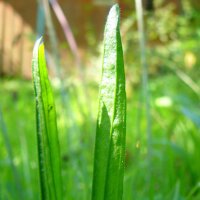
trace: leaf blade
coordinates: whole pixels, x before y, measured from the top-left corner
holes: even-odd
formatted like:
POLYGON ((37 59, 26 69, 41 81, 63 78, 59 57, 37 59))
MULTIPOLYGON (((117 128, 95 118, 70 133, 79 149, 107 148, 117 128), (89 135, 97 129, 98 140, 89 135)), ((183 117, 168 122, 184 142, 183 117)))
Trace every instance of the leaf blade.
POLYGON ((93 200, 110 199, 122 199, 123 181, 125 147, 126 117, 126 105, 125 82, 125 77, 123 59, 123 54, 119 26, 119 8, 116 3, 110 10, 105 28, 104 39, 104 51, 102 73, 102 77, 100 89, 99 106, 99 110, 97 122, 97 130, 96 135, 93 182, 93 189, 92 198, 93 200))
POLYGON ((35 90, 36 108, 37 137, 38 147, 39 170, 40 174, 40 179, 41 195, 42 199, 62 199, 62 185, 61 174, 60 153, 58 137, 56 118, 56 112, 52 90, 48 77, 46 66, 45 54, 44 49, 44 45, 41 38, 36 41, 33 53, 32 69, 34 89, 35 90))

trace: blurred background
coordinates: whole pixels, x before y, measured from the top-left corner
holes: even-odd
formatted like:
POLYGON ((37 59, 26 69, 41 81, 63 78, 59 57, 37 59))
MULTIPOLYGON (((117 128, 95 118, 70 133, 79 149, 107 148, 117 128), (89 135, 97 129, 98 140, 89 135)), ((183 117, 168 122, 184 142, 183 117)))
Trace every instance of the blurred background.
POLYGON ((104 26, 109 9, 115 3, 119 3, 121 12, 121 32, 124 55, 126 78, 127 106, 127 119, 126 162, 124 184, 124 199, 149 200, 200 200, 200 192, 200 72, 199 68, 200 62, 200 0, 143 0, 145 47, 141 52, 140 47, 138 25, 135 2, 134 0, 37 0, 0 0, 0 163, 0 199, 39 199, 39 186, 36 135, 34 92, 31 77, 31 63, 33 46, 37 38, 43 35, 50 78, 55 96, 61 153, 64 199, 90 199, 91 193, 95 131, 98 103, 98 89, 101 77, 104 26), (146 57, 148 81, 145 85, 143 79, 145 73, 141 64, 141 57, 144 53, 146 57))

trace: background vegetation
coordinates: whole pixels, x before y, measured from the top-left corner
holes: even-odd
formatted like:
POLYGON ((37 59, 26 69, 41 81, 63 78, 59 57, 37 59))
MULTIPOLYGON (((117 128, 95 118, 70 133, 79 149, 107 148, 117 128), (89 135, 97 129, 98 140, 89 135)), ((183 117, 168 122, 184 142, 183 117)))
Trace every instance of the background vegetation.
MULTIPOLYGON (((140 54, 135 9, 123 16, 122 12, 121 28, 124 52, 127 84, 127 126, 125 175, 124 182, 124 199, 144 200, 148 199, 161 200, 200 200, 200 107, 199 103, 200 93, 199 67, 200 61, 199 57, 200 47, 200 16, 197 3, 187 0, 181 1, 182 5, 178 10, 174 3, 165 4, 163 0, 154 1, 154 10, 145 12, 145 29, 150 98, 151 128, 152 135, 149 142, 146 133, 146 122, 143 91, 141 84, 141 73, 140 54), (150 154, 148 148, 150 144, 150 154)), ((55 70, 50 69, 52 76, 51 81, 56 100, 59 138, 61 146, 63 190, 65 199, 90 199, 93 167, 93 154, 98 100, 98 86, 101 74, 102 40, 85 53, 84 61, 80 67, 76 68, 75 64, 69 69, 60 68, 55 76, 55 70)), ((4 76, 0 78, 0 172, 1 176, 0 183, 0 199, 39 199, 38 170, 35 118, 34 93, 31 81, 20 78, 4 76)), ((88 31, 88 37, 94 37, 94 33, 88 31)), ((65 56, 61 56, 61 63, 65 62, 65 56)), ((58 43, 59 49, 66 45, 58 43)), ((49 47, 53 59, 55 55, 49 47)))

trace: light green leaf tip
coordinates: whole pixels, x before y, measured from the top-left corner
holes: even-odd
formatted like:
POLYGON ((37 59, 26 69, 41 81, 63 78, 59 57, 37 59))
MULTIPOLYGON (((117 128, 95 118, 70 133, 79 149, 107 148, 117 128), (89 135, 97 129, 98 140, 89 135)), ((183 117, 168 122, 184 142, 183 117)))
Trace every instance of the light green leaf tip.
POLYGON ((126 103, 125 82, 125 78, 122 46, 119 25, 119 16, 120 14, 119 7, 116 3, 111 9, 108 16, 105 28, 104 37, 104 50, 102 72, 102 78, 100 87, 99 102, 99 109, 97 122, 96 137, 94 160, 93 185, 92 192, 92 200, 118 200, 122 199, 123 191, 124 162, 125 156, 125 145, 126 123, 126 103))
POLYGON ((58 200, 62 199, 62 186, 61 175, 60 154, 56 118, 56 113, 53 95, 51 86, 48 77, 48 72, 47 72, 45 56, 43 40, 41 38, 36 41, 33 52, 32 69, 33 81, 35 93, 36 109, 36 115, 37 137, 38 156, 39 164, 40 185, 41 191, 41 199, 46 200, 58 200))

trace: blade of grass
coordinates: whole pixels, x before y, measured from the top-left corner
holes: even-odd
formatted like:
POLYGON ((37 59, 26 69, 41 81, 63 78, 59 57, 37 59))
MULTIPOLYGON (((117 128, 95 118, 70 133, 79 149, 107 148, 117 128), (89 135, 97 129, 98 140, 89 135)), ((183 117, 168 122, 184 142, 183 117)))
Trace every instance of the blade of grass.
POLYGON ((58 49, 58 41, 56 33, 53 22, 48 0, 43 0, 39 1, 43 7, 44 14, 45 20, 45 22, 49 36, 51 48, 53 58, 55 66, 55 71, 57 76, 60 78, 62 77, 61 74, 62 76, 61 68, 60 57, 58 49))
POLYGON ((78 51, 78 47, 75 39, 69 24, 67 19, 62 10, 62 9, 57 0, 49 0, 50 4, 51 2, 52 8, 63 30, 63 32, 71 50, 76 60, 77 68, 78 66, 79 70, 83 70, 81 68, 81 62, 80 57, 78 51))
POLYGON ((16 167, 13 161, 14 159, 12 147, 10 143, 10 141, 7 130, 7 127, 4 120, 2 111, 0 106, 0 132, 2 133, 3 139, 5 143, 5 145, 8 155, 8 157, 10 164, 13 175, 14 181, 15 181, 16 199, 23 199, 23 196, 21 192, 22 191, 22 187, 19 175, 16 167))
POLYGON ((150 99, 149 83, 148 74, 148 68, 146 56, 146 40, 144 28, 143 11, 142 4, 142 0, 135 0, 136 10, 138 27, 138 31, 140 47, 140 51, 142 70, 142 81, 143 93, 143 97, 145 105, 146 128, 147 141, 148 158, 148 167, 147 180, 149 191, 150 200, 151 198, 152 200, 154 195, 153 192, 153 183, 151 175, 152 173, 152 143, 151 145, 152 141, 151 120, 151 116, 150 99))
POLYGON ((45 29, 45 18, 44 9, 42 4, 41 1, 37 1, 37 20, 36 27, 37 39, 41 37, 44 33, 45 29))
MULTIPOLYGON (((78 74, 77 74, 81 82, 81 85, 78 87, 81 87, 84 92, 84 95, 82 95, 86 98, 84 100, 87 106, 87 108, 90 108, 90 95, 86 86, 86 81, 84 71, 82 65, 81 59, 79 53, 77 44, 75 38, 68 22, 67 18, 64 14, 62 9, 57 0, 49 0, 50 3, 57 19, 61 26, 67 42, 68 42, 70 48, 72 53, 74 56, 76 63, 77 70, 78 74)), ((92 121, 91 116, 90 109, 88 109, 87 112, 89 112, 88 114, 89 120, 87 121, 92 121)), ((88 126, 91 130, 91 123, 89 123, 88 126)), ((84 112, 83 114, 85 114, 84 112)))
MULTIPOLYGON (((51 13, 49 2, 49 0, 41 0, 41 2, 43 6, 46 22, 47 30, 49 34, 50 43, 51 45, 51 49, 53 57, 56 73, 56 75, 59 79, 61 87, 60 88, 61 97, 63 109, 63 116, 68 118, 71 121, 72 127, 67 130, 67 128, 65 124, 63 128, 66 132, 67 140, 68 141, 67 150, 71 156, 71 140, 72 130, 77 129, 79 128, 74 124, 75 115, 74 117, 74 115, 69 104, 70 100, 71 100, 69 95, 68 91, 65 90, 63 78, 62 73, 63 75, 62 69, 59 52, 58 49, 58 41, 55 30, 51 13)), ((48 61, 48 56, 47 59, 48 61)))
POLYGON ((31 173, 29 164, 30 158, 28 154, 27 141, 26 136, 25 138, 25 133, 24 135, 20 135, 20 143, 21 149, 20 147, 21 152, 21 156, 23 161, 23 166, 24 178, 26 182, 27 187, 27 191, 26 198, 29 199, 33 199, 33 190, 31 186, 31 173))
MULTIPOLYGON (((56 36, 56 32, 53 21, 50 7, 50 3, 49 0, 41 0, 43 6, 46 22, 47 30, 49 34, 49 37, 51 46, 51 50, 53 54, 54 62, 55 64, 56 74, 59 79, 61 87, 60 88, 63 111, 62 113, 65 118, 67 117, 70 124, 71 124, 69 128, 68 128, 65 123, 63 127, 62 127, 65 131, 67 141, 67 145, 65 147, 69 156, 69 162, 73 169, 75 173, 74 173, 76 177, 69 181, 73 182, 74 187, 78 187, 76 186, 80 184, 80 181, 78 177, 77 179, 77 170, 79 170, 78 158, 76 156, 74 151, 73 150, 73 138, 74 132, 76 135, 79 131, 80 133, 80 128, 76 125, 75 121, 76 117, 73 112, 70 104, 71 98, 71 97, 68 92, 65 88, 64 85, 62 69, 59 52, 58 49, 58 40, 56 36)), ((77 68, 78 70, 80 79, 82 83, 83 90, 84 90, 86 94, 87 92, 85 88, 85 84, 83 78, 84 76, 82 72, 81 67, 80 57, 78 57, 77 68)), ((51 8, 55 9, 55 6, 51 8)), ((79 56, 77 51, 76 54, 79 56)), ((74 193, 77 194, 77 191, 74 193)))
POLYGON ((125 83, 125 79, 123 59, 123 55, 119 25, 119 8, 116 3, 110 10, 105 28, 104 39, 104 52, 102 72, 102 78, 100 87, 99 108, 97 123, 94 162, 93 183, 92 200, 115 199, 122 199, 123 185, 124 165, 126 121, 126 104, 125 83))
POLYGON ((46 67, 46 63, 44 51, 44 45, 41 38, 36 41, 33 53, 32 69, 35 94, 36 106, 37 139, 38 145, 39 168, 40 176, 41 198, 51 200, 58 200, 62 199, 62 185, 61 176, 60 153, 58 137, 57 129, 56 116, 56 112, 55 107, 52 90, 50 84, 46 67))
POLYGON ((188 200, 192 200, 193 198, 193 196, 195 193, 196 192, 200 189, 200 182, 198 182, 192 189, 186 197, 185 199, 188 200))

